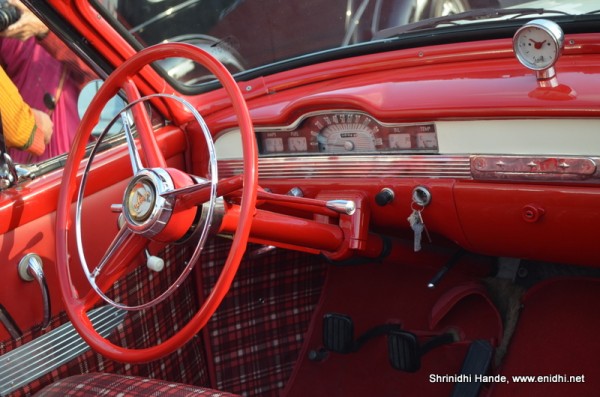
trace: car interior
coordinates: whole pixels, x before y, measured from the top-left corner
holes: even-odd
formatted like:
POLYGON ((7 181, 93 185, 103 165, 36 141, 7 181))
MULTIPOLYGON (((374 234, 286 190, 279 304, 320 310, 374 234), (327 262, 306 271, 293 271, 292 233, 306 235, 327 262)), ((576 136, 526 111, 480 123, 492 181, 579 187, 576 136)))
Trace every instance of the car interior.
MULTIPOLYGON (((97 76, 79 95, 80 121, 68 153, 37 163, 15 163, 1 147, 0 176, 0 396, 143 396, 147 395, 266 396, 421 396, 425 397, 596 396, 600 387, 600 310, 600 258, 597 232, 600 214, 600 12, 547 11, 561 8, 557 1, 518 2, 498 9, 468 1, 293 1, 171 1, 48 0, 22 2, 97 76), (436 15, 444 3, 461 9, 436 15), (345 20, 346 7, 358 15, 345 20)), ((561 6, 599 9, 600 3, 582 0, 561 6)))

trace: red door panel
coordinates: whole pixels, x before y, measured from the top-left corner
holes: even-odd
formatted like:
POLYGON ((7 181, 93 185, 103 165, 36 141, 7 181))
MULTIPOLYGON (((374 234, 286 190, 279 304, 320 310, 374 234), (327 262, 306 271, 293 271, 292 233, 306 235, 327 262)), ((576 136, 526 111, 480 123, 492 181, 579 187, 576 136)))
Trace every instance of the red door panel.
MULTIPOLYGON (((41 323, 43 317, 42 298, 39 286, 35 281, 31 282, 23 281, 18 274, 18 263, 27 253, 34 253, 40 256, 49 290, 53 315, 63 310, 56 273, 55 248, 55 211, 58 191, 61 181, 61 171, 55 171, 20 187, 7 190, 0 197, 0 226, 3 234, 0 235, 0 279, 2 283, 0 290, 0 302, 22 331, 41 323), (15 201, 14 205, 10 205, 10 201, 15 201)), ((132 174, 126 147, 123 145, 99 155, 95 161, 88 179, 88 187, 83 205, 82 224, 83 245, 88 263, 94 263, 103 255, 106 248, 116 234, 118 214, 111 211, 110 205, 122 203, 124 188, 132 174)), ((185 169, 183 152, 185 148, 185 140, 182 130, 171 128, 159 133, 159 144, 168 160, 169 166, 185 169)), ((72 272, 76 275, 78 290, 82 293, 90 289, 81 270, 75 243, 74 226, 71 233, 70 247, 72 272)), ((0 341, 10 337, 8 331, 0 325, 0 341)))

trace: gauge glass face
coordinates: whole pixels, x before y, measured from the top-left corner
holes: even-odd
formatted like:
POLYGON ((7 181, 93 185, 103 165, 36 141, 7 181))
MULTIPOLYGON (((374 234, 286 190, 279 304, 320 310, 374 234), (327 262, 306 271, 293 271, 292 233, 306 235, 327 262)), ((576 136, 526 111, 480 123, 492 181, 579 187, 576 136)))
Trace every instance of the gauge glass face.
POLYGON ((426 132, 422 132, 424 133, 418 133, 417 136, 417 147, 421 149, 430 149, 437 148, 437 135, 434 133, 426 132))
POLYGON ((411 149, 412 146, 411 135, 407 133, 400 134, 389 134, 389 145, 391 149, 411 149))
POLYGON ((273 137, 269 138, 265 138, 264 142, 265 150, 270 153, 281 152, 285 151, 284 150, 283 139, 279 137, 273 137))
POLYGON ((140 222, 148 219, 154 208, 156 197, 154 188, 150 182, 143 180, 138 180, 130 189, 127 198, 127 206, 130 217, 135 221, 140 222))
POLYGON ((320 124, 324 126, 317 135, 317 139, 319 146, 321 152, 327 152, 331 153, 342 152, 357 152, 374 151, 377 145, 381 145, 381 139, 377 136, 379 128, 376 122, 372 119, 366 116, 358 114, 341 114, 337 115, 323 117, 322 120, 317 120, 316 124, 320 124))
POLYGON ((342 152, 365 151, 375 150, 375 146, 372 134, 370 130, 364 126, 360 126, 359 128, 352 128, 346 125, 338 125, 328 127, 321 132, 318 139, 322 151, 331 152, 342 152))
POLYGON ((543 70, 552 67, 557 60, 559 55, 559 45, 555 36, 547 30, 541 27, 533 25, 534 26, 527 26, 518 31, 515 38, 515 50, 518 58, 525 66, 534 70, 543 70))
POLYGON ((293 136, 288 139, 289 152, 306 152, 307 150, 307 142, 306 137, 300 136, 293 136))

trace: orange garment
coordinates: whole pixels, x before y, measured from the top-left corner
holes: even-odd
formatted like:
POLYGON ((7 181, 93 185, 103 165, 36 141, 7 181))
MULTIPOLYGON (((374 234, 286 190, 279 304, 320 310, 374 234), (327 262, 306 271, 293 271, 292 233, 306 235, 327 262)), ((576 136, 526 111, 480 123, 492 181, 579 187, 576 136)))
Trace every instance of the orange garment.
POLYGON ((17 88, 2 68, 0 68, 0 111, 5 142, 7 147, 14 147, 22 150, 26 150, 35 155, 39 155, 43 153, 45 148, 43 132, 37 128, 34 115, 31 109, 23 100, 17 88))

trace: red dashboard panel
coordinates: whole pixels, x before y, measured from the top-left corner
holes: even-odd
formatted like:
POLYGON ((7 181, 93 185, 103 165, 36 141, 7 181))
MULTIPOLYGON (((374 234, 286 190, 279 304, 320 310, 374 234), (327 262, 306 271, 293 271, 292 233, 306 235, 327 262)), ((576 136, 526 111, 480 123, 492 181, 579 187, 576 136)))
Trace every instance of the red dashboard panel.
POLYGON ((456 209, 468 246, 475 251, 487 254, 552 262, 594 266, 598 266, 597 237, 595 227, 600 221, 600 191, 595 187, 579 187, 520 184, 486 183, 460 182, 455 187, 456 209))

